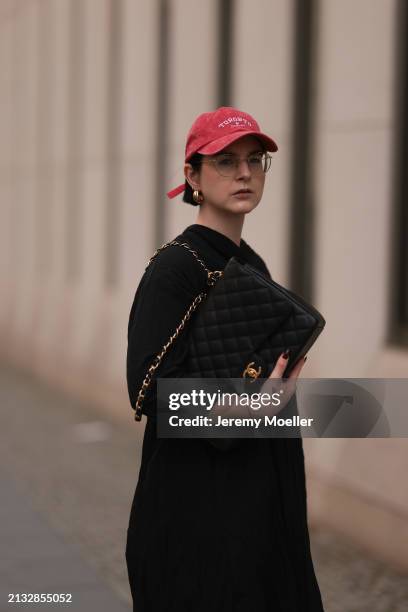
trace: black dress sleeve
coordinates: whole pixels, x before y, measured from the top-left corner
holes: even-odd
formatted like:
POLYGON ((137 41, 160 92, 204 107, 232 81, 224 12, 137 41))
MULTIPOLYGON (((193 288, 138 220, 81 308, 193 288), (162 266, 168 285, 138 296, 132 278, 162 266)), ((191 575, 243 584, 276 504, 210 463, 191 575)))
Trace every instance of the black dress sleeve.
MULTIPOLYGON (((130 403, 134 409, 139 390, 150 366, 156 356, 163 348, 177 328, 195 296, 194 289, 188 281, 184 274, 175 268, 153 262, 145 272, 137 289, 129 317, 128 334, 127 365, 127 380, 130 403)), ((142 405, 143 413, 149 416, 156 416, 156 377, 177 377, 183 375, 182 363, 186 356, 187 345, 184 338, 185 334, 181 334, 168 349, 155 373, 142 405)))

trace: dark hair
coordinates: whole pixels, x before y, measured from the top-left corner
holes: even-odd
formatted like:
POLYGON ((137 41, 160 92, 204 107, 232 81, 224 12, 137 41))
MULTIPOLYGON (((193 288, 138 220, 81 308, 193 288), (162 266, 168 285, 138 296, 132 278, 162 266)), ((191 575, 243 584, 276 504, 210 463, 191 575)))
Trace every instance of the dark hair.
MULTIPOLYGON (((190 204, 194 206, 198 206, 199 204, 193 200, 193 190, 187 180, 185 182, 185 188, 182 200, 185 202, 190 204)), ((188 161, 192 166, 194 170, 199 170, 203 156, 203 155, 199 153, 195 153, 188 161)))

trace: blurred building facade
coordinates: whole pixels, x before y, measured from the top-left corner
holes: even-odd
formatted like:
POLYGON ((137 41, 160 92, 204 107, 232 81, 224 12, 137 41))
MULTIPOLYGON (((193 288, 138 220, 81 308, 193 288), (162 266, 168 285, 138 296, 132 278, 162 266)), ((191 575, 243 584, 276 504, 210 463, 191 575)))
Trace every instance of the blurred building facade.
MULTIPOLYGON (((304 377, 407 377, 408 370, 407 119, 407 12, 404 0, 4 0, 0 1, 1 255, 0 341, 2 358, 111 411, 138 429, 126 395, 125 368, 128 316, 137 284, 153 251, 195 220, 197 210, 180 200, 166 200, 165 192, 181 181, 185 135, 196 115, 221 105, 237 106, 254 115, 278 143, 261 204, 246 220, 243 236, 265 260, 275 280, 304 295, 323 313, 328 323, 303 370, 304 377)), ((310 521, 337 529, 396 566, 408 568, 408 489, 406 485, 407 447, 406 438, 305 440, 310 521)))

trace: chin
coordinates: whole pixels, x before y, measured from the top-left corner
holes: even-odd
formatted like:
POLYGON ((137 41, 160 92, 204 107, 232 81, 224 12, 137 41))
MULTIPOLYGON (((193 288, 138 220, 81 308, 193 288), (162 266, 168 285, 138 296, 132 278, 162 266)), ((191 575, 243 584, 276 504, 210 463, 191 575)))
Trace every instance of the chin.
POLYGON ((255 201, 250 198, 243 200, 228 200, 222 203, 213 204, 214 208, 220 211, 226 212, 234 214, 246 214, 250 212, 255 209, 258 205, 260 201, 255 201))
POLYGON ((259 202, 255 202, 250 199, 246 200, 243 200, 235 201, 226 208, 232 212, 235 212, 240 214, 244 213, 248 213, 250 212, 256 208, 259 202))

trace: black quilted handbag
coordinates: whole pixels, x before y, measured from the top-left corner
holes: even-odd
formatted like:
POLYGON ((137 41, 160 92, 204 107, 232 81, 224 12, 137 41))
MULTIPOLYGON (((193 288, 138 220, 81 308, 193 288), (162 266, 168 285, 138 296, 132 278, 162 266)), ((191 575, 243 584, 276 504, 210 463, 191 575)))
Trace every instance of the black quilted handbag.
POLYGON ((228 262, 221 278, 210 291, 207 298, 192 319, 189 337, 190 353, 188 363, 188 369, 190 377, 224 378, 257 377, 267 378, 273 369, 276 361, 285 348, 291 349, 284 376, 287 377, 298 360, 306 354, 316 340, 325 325, 325 321, 320 313, 298 296, 278 284, 248 264, 233 257, 228 262))
POLYGON ((251 383, 258 378, 268 378, 278 358, 286 347, 291 351, 284 375, 286 379, 295 365, 310 349, 325 326, 325 319, 318 311, 299 296, 275 282, 255 268, 235 257, 228 261, 223 271, 210 271, 194 250, 185 242, 172 241, 159 248, 149 262, 163 249, 172 245, 178 245, 188 249, 206 271, 209 291, 200 293, 189 307, 182 321, 151 365, 144 380, 136 402, 135 420, 141 421, 142 412, 141 405, 154 373, 168 349, 184 328, 187 321, 191 318, 188 334, 189 352, 185 367, 189 378, 248 378, 251 383), (203 300, 201 307, 196 309, 203 300))

